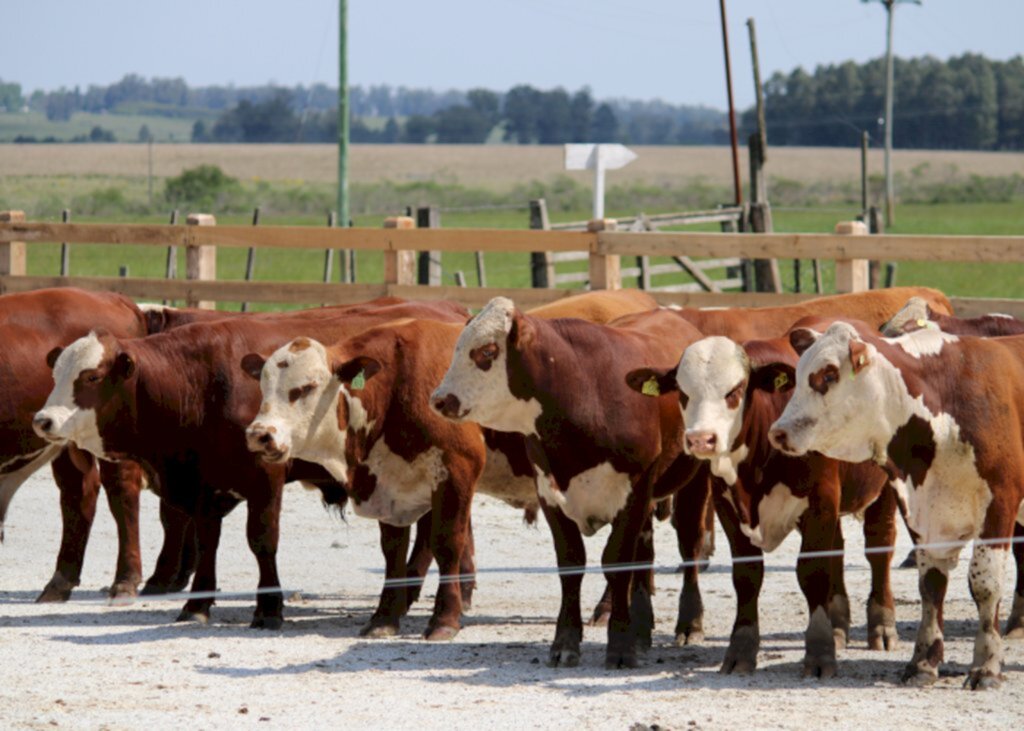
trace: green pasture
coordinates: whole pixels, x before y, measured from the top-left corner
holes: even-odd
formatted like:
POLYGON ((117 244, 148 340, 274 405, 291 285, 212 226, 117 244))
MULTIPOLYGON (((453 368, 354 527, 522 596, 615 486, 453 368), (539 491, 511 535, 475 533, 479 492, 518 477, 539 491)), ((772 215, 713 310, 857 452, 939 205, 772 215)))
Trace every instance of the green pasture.
POLYGON ((192 128, 197 119, 203 119, 209 126, 218 114, 209 110, 190 110, 188 117, 170 117, 129 113, 109 113, 101 114, 77 112, 67 121, 49 121, 43 112, 34 111, 26 112, 0 113, 0 142, 12 142, 19 137, 33 137, 40 141, 50 137, 64 142, 80 136, 88 137, 92 129, 97 126, 112 132, 117 142, 136 142, 139 138, 139 130, 143 125, 147 126, 155 142, 187 142, 191 140, 192 128))

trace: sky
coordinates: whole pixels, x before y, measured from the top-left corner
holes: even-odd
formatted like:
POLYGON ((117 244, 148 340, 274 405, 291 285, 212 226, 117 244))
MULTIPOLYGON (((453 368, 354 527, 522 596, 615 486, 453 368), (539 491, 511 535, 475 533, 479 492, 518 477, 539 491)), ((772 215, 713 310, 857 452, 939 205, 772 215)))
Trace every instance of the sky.
MULTIPOLYGON (((727 108, 719 4, 713 0, 432 0, 348 0, 348 64, 350 85, 387 85, 438 90, 484 88, 502 92, 518 84, 575 91, 588 86, 595 99, 624 98, 727 108)), ((24 92, 111 84, 130 72, 146 77, 182 77, 191 86, 325 83, 335 88, 338 81, 338 0, 176 0, 170 3, 141 0, 4 0, 4 32, 0 47, 0 79, 21 83, 24 92)), ((754 95, 747 17, 755 20, 762 75, 852 60, 860 62, 885 54, 885 10, 881 3, 856 0, 726 0, 735 102, 740 109, 753 105, 754 95)), ((922 5, 901 1, 895 9, 894 53, 906 57, 929 55, 942 59, 972 51, 1000 61, 1024 53, 1024 0, 923 0, 922 5)))

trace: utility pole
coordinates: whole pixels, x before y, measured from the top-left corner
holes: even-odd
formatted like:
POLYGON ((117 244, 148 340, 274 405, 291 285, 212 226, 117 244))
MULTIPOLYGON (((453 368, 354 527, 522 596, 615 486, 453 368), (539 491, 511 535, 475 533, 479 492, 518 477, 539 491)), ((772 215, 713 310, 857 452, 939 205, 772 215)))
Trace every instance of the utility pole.
MULTIPOLYGON (((893 92, 894 80, 892 47, 893 31, 893 13, 895 4, 903 2, 910 2, 920 5, 922 0, 879 0, 885 7, 887 14, 886 71, 885 107, 884 126, 884 161, 886 190, 885 211, 887 229, 894 224, 894 191, 891 161, 893 126, 893 92)), ((867 2, 872 0, 861 0, 867 2)))
POLYGON ((737 206, 742 205, 743 200, 739 166, 737 132, 733 97, 729 48, 726 15, 725 0, 720 0, 720 8, 727 88, 733 171, 734 193, 734 202, 737 206))
POLYGON ((339 0, 339 78, 338 101, 338 180, 337 203, 338 225, 342 227, 348 227, 350 222, 349 203, 348 169, 349 133, 349 102, 347 76, 347 0, 339 0))

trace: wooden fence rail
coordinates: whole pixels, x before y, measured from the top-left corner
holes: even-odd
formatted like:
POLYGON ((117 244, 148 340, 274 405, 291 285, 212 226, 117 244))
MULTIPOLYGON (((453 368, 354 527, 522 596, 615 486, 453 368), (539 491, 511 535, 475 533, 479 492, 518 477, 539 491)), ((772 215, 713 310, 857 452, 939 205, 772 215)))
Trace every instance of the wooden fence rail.
MULTIPOLYGON (((501 293, 529 305, 552 301, 573 292, 555 289, 512 289, 415 286, 414 251, 588 252, 591 262, 592 288, 620 288, 618 257, 643 255, 728 258, 812 258, 837 260, 837 270, 866 271, 867 260, 994 262, 1024 262, 1024 236, 956 236, 819 234, 581 231, 470 229, 415 229, 404 219, 390 221, 387 228, 328 228, 289 226, 146 225, 25 222, 16 212, 0 212, 0 293, 52 286, 77 286, 118 291, 137 298, 183 300, 193 302, 232 301, 296 303, 350 303, 386 294, 422 298, 449 297, 475 307, 501 293), (216 246, 373 250, 385 251, 385 281, 379 284, 338 284, 275 282, 211 281, 209 267, 197 267, 186 280, 88 277, 26 276, 26 247, 38 242, 183 246, 206 256, 216 246)), ((749 306, 785 303, 813 296, 742 293, 723 294, 663 292, 653 293, 660 302, 702 306, 749 306)), ((970 314, 993 310, 1024 317, 1024 300, 957 300, 959 311, 970 314)), ((846 292, 864 287, 860 277, 844 277, 846 292)))

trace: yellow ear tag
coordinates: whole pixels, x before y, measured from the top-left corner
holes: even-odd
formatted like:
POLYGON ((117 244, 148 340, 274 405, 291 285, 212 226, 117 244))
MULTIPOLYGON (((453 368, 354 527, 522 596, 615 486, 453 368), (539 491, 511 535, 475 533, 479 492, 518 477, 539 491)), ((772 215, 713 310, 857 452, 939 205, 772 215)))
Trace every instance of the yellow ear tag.
POLYGON ((915 322, 919 328, 924 328, 928 326, 929 321, 925 319, 919 319, 915 322))
POLYGON ((780 389, 788 383, 788 375, 784 372, 780 372, 776 377, 774 381, 774 387, 776 391, 782 390, 780 389))
POLYGON ((661 396, 660 388, 655 376, 653 376, 643 383, 641 391, 642 394, 648 396, 661 396))
POLYGON ((360 390, 364 388, 366 381, 365 374, 365 370, 361 370, 353 379, 351 383, 351 390, 360 390))

